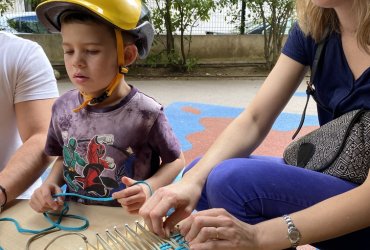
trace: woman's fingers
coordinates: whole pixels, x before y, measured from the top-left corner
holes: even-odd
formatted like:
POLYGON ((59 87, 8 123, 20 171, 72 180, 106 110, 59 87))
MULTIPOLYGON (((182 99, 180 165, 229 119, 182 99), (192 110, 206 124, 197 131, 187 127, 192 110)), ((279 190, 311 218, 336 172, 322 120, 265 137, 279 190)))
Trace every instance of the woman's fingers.
POLYGON ((169 237, 171 232, 173 231, 179 221, 183 220, 183 219, 188 217, 191 213, 192 211, 193 210, 189 207, 182 208, 180 207, 178 208, 173 210, 170 215, 166 218, 164 224, 164 229, 167 237, 168 236, 169 237))
POLYGON ((194 240, 202 242, 208 240, 215 239, 221 233, 215 229, 221 227, 225 224, 223 218, 211 216, 203 215, 200 216, 196 215, 194 216, 192 215, 188 218, 193 218, 183 223, 180 228, 181 235, 185 235, 185 240, 189 242, 194 240))
POLYGON ((209 216, 217 217, 221 215, 226 216, 227 216, 231 217, 229 213, 224 209, 220 208, 214 208, 212 209, 204 210, 197 212, 197 215, 202 216, 204 215, 209 216))
POLYGON ((209 240, 220 240, 220 237, 219 228, 215 227, 202 227, 199 232, 196 236, 192 241, 194 243, 201 242, 205 242, 209 240))
POLYGON ((162 237, 166 236, 164 229, 164 222, 163 218, 167 215, 167 212, 172 208, 177 206, 177 199, 169 194, 166 193, 163 188, 157 190, 151 198, 147 200, 147 201, 142 207, 138 213, 144 218, 145 223, 151 231, 157 234, 162 237))
POLYGON ((163 223, 163 219, 162 219, 164 215, 161 211, 164 209, 160 209, 156 208, 156 205, 161 203, 165 204, 162 200, 161 189, 158 189, 151 198, 148 199, 144 205, 140 208, 139 213, 143 218, 145 223, 149 229, 150 230, 155 233, 162 237, 164 237, 163 223))
POLYGON ((180 223, 180 233, 185 236, 185 240, 188 242, 192 249, 210 249, 214 250, 221 249, 256 249, 255 227, 252 226, 240 221, 223 209, 211 209, 209 210, 205 210, 192 215, 180 223))
POLYGON ((182 221, 181 220, 181 225, 180 230, 181 228, 181 234, 185 235, 188 234, 188 233, 194 222, 194 220, 197 220, 197 223, 198 227, 202 226, 215 226, 216 220, 212 220, 211 217, 214 217, 227 216, 227 212, 225 213, 224 214, 225 209, 208 209, 210 210, 205 210, 197 212, 189 216, 185 216, 188 217, 182 221), (206 217, 210 217, 209 219, 206 217))
POLYGON ((139 213, 143 217, 145 222, 151 231, 162 237, 169 236, 170 232, 176 224, 178 222, 190 214, 195 206, 200 196, 201 190, 198 186, 185 183, 184 185, 181 181, 161 188, 156 191, 151 198, 147 200, 147 201, 140 210, 139 213), (174 209, 174 212, 167 217, 164 224, 164 219, 169 213, 170 209, 174 209))

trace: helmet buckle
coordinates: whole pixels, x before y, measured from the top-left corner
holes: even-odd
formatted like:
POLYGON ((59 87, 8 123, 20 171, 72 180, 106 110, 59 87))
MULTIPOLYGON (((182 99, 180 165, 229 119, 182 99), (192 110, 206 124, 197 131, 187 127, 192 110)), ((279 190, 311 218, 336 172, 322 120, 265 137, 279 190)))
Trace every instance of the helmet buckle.
POLYGON ((128 72, 128 68, 124 66, 119 66, 119 73, 122 74, 127 74, 128 72))

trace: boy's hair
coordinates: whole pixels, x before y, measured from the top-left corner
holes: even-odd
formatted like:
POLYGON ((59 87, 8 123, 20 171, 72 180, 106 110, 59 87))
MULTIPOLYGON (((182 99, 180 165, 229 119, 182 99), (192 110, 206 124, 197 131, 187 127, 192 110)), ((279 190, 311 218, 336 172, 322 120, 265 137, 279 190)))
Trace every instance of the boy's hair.
MULTIPOLYGON (((325 38, 325 33, 327 28, 329 28, 329 32, 336 32, 340 33, 339 20, 336 13, 334 9, 330 8, 322 8, 313 4, 311 0, 297 0, 296 3, 298 19, 300 27, 305 34, 312 36, 315 41, 318 42, 325 38)), ((356 36, 358 44, 366 51, 370 53, 368 46, 370 46, 370 38, 369 34, 370 24, 370 9, 369 0, 354 0, 352 7, 357 18, 356 36)))
MULTIPOLYGON (((74 23, 82 23, 91 22, 100 25, 102 24, 108 26, 112 37, 115 37, 115 34, 114 27, 109 23, 103 19, 85 12, 73 11, 66 11, 61 15, 60 20, 60 25, 74 23)), ((135 44, 136 39, 133 35, 129 33, 122 30, 121 32, 123 39, 123 41, 125 45, 130 44, 135 44)))

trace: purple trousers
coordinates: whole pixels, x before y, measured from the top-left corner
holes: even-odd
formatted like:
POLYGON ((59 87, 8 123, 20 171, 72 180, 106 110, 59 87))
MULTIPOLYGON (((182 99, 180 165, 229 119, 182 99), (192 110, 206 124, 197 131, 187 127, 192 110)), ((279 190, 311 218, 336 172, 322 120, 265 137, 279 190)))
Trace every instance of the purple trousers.
MULTIPOLYGON (((295 212, 306 208, 328 198, 355 188, 356 184, 328 175, 285 164, 282 158, 262 156, 252 156, 247 158, 238 158, 226 160, 217 165, 210 173, 203 189, 202 195, 197 206, 197 210, 203 210, 211 208, 224 208, 240 220, 251 224, 255 224, 266 220, 295 212)), ((370 227, 329 241, 312 244, 320 249, 370 249, 370 227)), ((192 168, 199 159, 196 159, 186 168, 185 172, 192 168)))

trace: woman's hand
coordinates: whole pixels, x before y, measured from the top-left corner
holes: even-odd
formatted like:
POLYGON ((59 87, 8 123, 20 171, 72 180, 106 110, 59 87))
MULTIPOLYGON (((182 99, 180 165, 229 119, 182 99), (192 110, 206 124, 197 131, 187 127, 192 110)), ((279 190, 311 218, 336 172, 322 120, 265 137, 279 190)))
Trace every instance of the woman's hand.
POLYGON ((224 249, 232 250, 241 249, 246 250, 251 249, 255 250, 258 249, 257 236, 256 238, 257 231, 255 226, 247 224, 239 220, 223 209, 210 209, 195 213, 190 216, 179 224, 179 228, 181 235, 184 235, 185 239, 189 244, 191 249, 213 249, 211 250, 224 249))
POLYGON ((34 191, 29 202, 30 206, 37 212, 41 213, 52 210, 57 211, 61 209, 63 205, 64 201, 64 198, 62 197, 53 198, 52 195, 57 194, 62 192, 61 188, 57 185, 53 183, 48 183, 46 182, 34 191))
POLYGON ((126 186, 126 188, 120 191, 113 193, 112 196, 115 199, 120 203, 122 207, 127 209, 127 211, 131 214, 137 214, 139 210, 147 199, 150 197, 151 190, 144 184, 137 184, 137 181, 127 177, 122 177, 122 181, 126 186))
POLYGON ((138 213, 144 218, 145 223, 151 231, 162 237, 170 236, 170 232, 178 222, 190 215, 194 209, 198 201, 201 194, 202 188, 191 182, 187 182, 184 180, 180 180, 180 181, 158 189, 153 195, 142 207, 138 213), (164 220, 170 210, 171 208, 176 210, 164 220))

